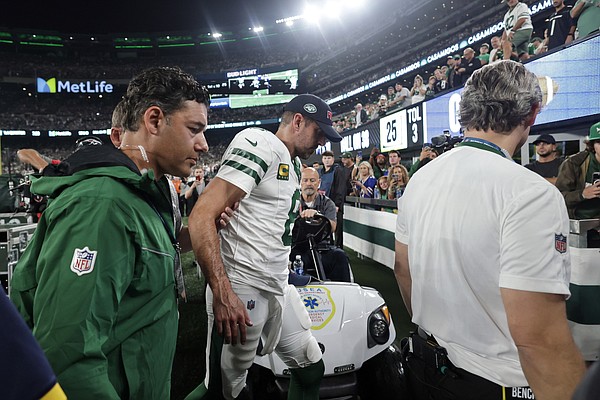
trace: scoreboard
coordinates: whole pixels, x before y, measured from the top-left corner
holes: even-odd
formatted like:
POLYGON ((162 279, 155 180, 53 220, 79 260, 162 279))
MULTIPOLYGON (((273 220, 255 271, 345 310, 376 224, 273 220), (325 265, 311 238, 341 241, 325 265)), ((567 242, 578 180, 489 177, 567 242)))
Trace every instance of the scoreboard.
POLYGON ((403 150, 422 146, 427 133, 426 106, 426 102, 421 102, 412 106, 383 117, 379 121, 379 134, 380 152, 387 152, 391 150, 403 150))
POLYGON ((228 71, 217 74, 203 75, 197 76, 198 81, 207 87, 211 95, 211 107, 215 108, 224 107, 236 108, 286 103, 300 92, 298 87, 299 73, 297 68, 287 68, 278 67, 274 68, 253 68, 240 70, 228 71))

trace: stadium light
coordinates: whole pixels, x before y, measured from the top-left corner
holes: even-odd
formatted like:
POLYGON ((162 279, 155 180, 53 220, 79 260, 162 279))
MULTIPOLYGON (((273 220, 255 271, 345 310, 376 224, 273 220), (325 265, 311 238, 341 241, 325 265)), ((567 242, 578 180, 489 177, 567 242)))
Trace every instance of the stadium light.
POLYGON ((304 18, 304 15, 295 15, 297 16, 285 17, 287 18, 278 19, 275 21, 277 25, 278 24, 284 23, 288 26, 289 26, 293 25, 294 21, 299 20, 304 18))
POLYGON ((217 33, 213 33, 212 36, 217 39, 222 37, 223 35, 221 33, 215 32, 217 33))
POLYGON ((364 6, 365 5, 365 1, 363 0, 348 0, 346 5, 352 8, 360 8, 364 6))
POLYGON ((317 24, 319 21, 321 15, 318 8, 316 6, 308 4, 306 7, 303 14, 304 18, 309 22, 317 24))
POLYGON ((325 5, 323 12, 324 15, 330 18, 339 18, 340 14, 340 6, 338 2, 334 1, 328 1, 325 5))
POLYGON ((264 30, 265 29, 261 26, 257 27, 254 27, 253 30, 255 33, 263 32, 264 30))

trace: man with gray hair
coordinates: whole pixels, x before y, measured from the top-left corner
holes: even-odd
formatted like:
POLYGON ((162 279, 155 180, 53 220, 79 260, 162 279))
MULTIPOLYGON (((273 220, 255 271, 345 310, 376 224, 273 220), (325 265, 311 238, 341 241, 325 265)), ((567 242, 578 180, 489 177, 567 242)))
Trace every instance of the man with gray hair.
POLYGON ((361 103, 358 103, 355 108, 356 114, 355 121, 356 119, 356 127, 358 127, 364 124, 368 121, 368 116, 361 103))
POLYGON ((406 357, 408 382, 414 398, 477 400, 485 399, 536 398, 548 400, 570 399, 585 370, 581 355, 573 342, 566 318, 565 301, 569 294, 570 263, 567 243, 569 220, 563 199, 557 189, 543 178, 513 162, 511 156, 525 143, 542 103, 542 95, 536 76, 519 63, 506 60, 485 66, 474 72, 465 85, 460 106, 460 121, 465 130, 465 139, 454 149, 436 158, 412 178, 398 204, 395 271, 402 297, 419 331, 411 335, 406 357))

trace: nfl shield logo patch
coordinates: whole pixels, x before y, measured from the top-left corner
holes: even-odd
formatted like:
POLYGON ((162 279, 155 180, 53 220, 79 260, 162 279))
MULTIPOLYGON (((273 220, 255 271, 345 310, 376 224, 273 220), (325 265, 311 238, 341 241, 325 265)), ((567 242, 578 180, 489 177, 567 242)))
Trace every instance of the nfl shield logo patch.
POLYGON ((566 252, 567 248, 567 239, 565 235, 559 234, 555 234, 555 249, 561 254, 566 252))
POLYGON ((255 307, 255 300, 249 300, 247 303, 247 309, 250 310, 254 309, 255 307))
POLYGON ((70 269, 74 272, 79 276, 90 273, 93 271, 94 266, 97 254, 97 251, 91 251, 87 246, 82 249, 75 249, 70 267, 70 269))

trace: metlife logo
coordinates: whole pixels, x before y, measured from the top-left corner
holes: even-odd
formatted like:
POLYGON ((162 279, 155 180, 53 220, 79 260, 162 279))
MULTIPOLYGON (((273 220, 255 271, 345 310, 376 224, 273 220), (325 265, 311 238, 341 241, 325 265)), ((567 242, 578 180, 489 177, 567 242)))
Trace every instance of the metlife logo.
POLYGON ((74 93, 113 93, 113 85, 104 81, 84 81, 73 83, 70 81, 60 81, 55 78, 45 79, 38 77, 37 80, 37 93, 59 93, 63 92, 74 93))

